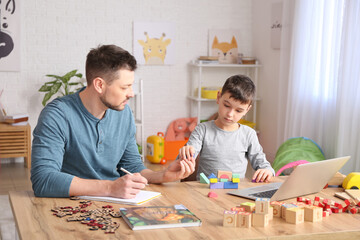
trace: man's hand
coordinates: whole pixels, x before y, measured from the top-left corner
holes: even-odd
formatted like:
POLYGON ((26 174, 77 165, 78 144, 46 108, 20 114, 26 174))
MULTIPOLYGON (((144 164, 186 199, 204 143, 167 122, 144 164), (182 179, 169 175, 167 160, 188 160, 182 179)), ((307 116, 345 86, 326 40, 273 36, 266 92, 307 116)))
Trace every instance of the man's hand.
POLYGON ((271 171, 268 169, 258 169, 254 174, 252 178, 253 181, 258 182, 269 182, 271 179, 273 175, 271 171))
POLYGON ((163 182, 167 182, 176 181, 187 177, 195 171, 195 159, 192 158, 191 160, 185 160, 177 159, 172 163, 169 166, 164 172, 163 177, 163 182))
POLYGON ((140 173, 135 173, 132 175, 128 174, 113 181, 111 185, 110 186, 110 196, 114 197, 125 198, 125 199, 134 198, 139 191, 144 188, 147 183, 147 179, 143 177, 140 173))

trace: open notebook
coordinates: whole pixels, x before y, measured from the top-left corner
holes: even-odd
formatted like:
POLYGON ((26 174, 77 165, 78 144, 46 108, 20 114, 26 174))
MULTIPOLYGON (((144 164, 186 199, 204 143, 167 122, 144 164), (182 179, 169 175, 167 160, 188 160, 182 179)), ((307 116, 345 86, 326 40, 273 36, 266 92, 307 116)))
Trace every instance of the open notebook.
POLYGON ((148 191, 144 190, 140 190, 140 191, 136 196, 135 198, 131 199, 126 199, 110 197, 90 196, 77 196, 81 199, 84 199, 96 201, 100 201, 116 203, 121 204, 136 205, 140 205, 151 200, 160 196, 161 196, 161 193, 159 192, 148 191))

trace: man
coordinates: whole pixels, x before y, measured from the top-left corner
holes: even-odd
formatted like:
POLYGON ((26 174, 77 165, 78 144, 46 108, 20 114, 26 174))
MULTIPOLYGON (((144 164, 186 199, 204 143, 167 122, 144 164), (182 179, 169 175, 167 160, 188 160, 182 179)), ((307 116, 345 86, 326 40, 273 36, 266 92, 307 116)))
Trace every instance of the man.
POLYGON ((134 198, 139 191, 148 183, 159 183, 179 180, 188 176, 194 171, 195 163, 190 160, 176 160, 163 171, 155 172, 145 168, 138 152, 135 137, 136 129, 132 113, 126 102, 134 95, 132 88, 136 66, 136 60, 131 54, 121 48, 114 45, 104 45, 89 51, 86 62, 86 71, 87 87, 74 94, 55 99, 44 108, 39 117, 38 123, 33 133, 33 139, 31 179, 35 195, 41 197, 64 197, 80 195, 86 195, 107 196, 125 198, 134 198), (121 166, 134 174, 126 174, 119 170, 121 166))

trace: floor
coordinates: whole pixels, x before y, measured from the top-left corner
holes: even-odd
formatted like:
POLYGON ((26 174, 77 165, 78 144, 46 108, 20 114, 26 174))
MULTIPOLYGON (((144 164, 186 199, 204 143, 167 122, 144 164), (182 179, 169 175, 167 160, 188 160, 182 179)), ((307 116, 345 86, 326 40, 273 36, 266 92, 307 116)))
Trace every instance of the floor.
POLYGON ((11 162, 9 163, 4 163, 0 165, 0 195, 7 195, 9 191, 16 190, 31 190, 30 171, 30 169, 24 167, 24 164, 21 162, 11 162))

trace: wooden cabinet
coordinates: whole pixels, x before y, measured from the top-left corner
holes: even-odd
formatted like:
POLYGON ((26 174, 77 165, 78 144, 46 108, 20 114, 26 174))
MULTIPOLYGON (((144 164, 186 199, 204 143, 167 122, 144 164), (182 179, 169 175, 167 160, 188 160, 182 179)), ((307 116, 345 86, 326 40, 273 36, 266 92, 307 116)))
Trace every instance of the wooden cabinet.
POLYGON ((31 128, 29 124, 22 126, 14 126, 4 123, 0 123, 0 158, 5 158, 24 157, 24 164, 27 168, 31 168, 31 128))

